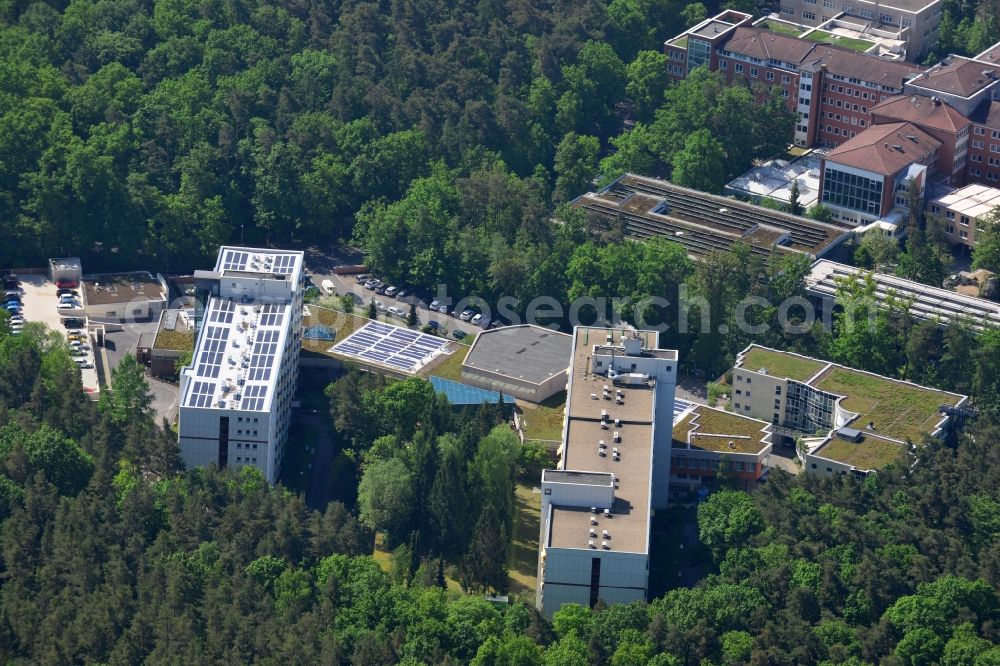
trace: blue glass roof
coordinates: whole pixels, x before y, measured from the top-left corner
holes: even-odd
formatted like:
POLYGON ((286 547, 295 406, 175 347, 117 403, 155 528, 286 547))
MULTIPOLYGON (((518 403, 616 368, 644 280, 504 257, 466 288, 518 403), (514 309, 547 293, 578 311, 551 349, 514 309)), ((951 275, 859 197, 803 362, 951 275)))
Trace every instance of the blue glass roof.
MULTIPOLYGON (((487 403, 497 403, 500 398, 500 393, 475 387, 435 376, 431 376, 430 380, 436 392, 445 394, 450 403, 454 405, 471 405, 487 403)), ((513 396, 504 394, 503 399, 505 404, 512 404, 516 401, 513 396)))

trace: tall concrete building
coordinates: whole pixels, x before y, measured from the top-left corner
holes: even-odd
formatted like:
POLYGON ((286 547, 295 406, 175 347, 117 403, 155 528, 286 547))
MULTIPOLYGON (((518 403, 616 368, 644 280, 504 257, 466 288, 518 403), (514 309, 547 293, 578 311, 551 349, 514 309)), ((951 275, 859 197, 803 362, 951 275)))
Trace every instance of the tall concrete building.
POLYGON ((558 468, 543 471, 537 601, 538 608, 548 618, 566 602, 592 606, 601 598, 608 603, 624 603, 645 599, 648 586, 651 518, 653 510, 668 506, 677 351, 657 349, 655 332, 586 327, 575 328, 562 444, 558 468))
POLYGON ((182 370, 179 417, 179 443, 185 466, 193 467, 216 464, 220 467, 258 467, 270 483, 277 482, 284 452, 297 377, 301 342, 304 273, 302 252, 223 246, 213 271, 196 271, 195 278, 199 296, 197 324, 198 334, 191 365, 182 370))

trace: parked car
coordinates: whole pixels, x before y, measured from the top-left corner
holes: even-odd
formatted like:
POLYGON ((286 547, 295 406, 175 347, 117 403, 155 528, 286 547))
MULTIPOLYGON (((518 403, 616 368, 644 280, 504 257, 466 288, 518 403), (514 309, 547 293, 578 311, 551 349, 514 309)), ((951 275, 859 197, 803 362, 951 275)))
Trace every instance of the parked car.
POLYGON ((399 290, 396 286, 388 286, 384 292, 386 296, 392 297, 396 295, 399 290))
POLYGON ((79 299, 71 295, 65 295, 59 298, 59 302, 79 303, 79 299))
POLYGON ((360 274, 355 277, 356 283, 360 285, 364 285, 372 277, 368 274, 360 274))
POLYGON ((65 318, 62 321, 63 326, 68 329, 78 329, 82 328, 85 324, 85 320, 78 318, 71 317, 65 318))
POLYGON ((427 322, 427 326, 436 331, 440 328, 440 326, 439 322, 432 320, 431 320, 427 322))
POLYGON ((443 314, 448 314, 451 310, 451 306, 450 306, 446 304, 440 304, 438 307, 438 312, 439 312, 443 314))
POLYGON ((67 288, 57 289, 57 295, 61 297, 67 295, 75 297, 79 297, 79 293, 76 290, 67 288))
POLYGON ((404 298, 408 295, 408 291, 404 288, 399 288, 395 294, 395 297, 400 300, 404 300, 404 298))
POLYGON ((322 281, 321 286, 323 292, 331 296, 335 294, 335 288, 334 284, 331 280, 327 279, 322 281))
POLYGON ((85 358, 80 357, 76 357, 74 360, 78 367, 82 369, 87 369, 95 366, 85 358))
POLYGON ((61 302, 56 306, 57 310, 67 310, 76 309, 80 306, 73 302, 61 302))
POLYGON ((385 311, 386 307, 385 303, 380 300, 376 299, 374 299, 375 304, 378 311, 385 311))
POLYGON ((495 321, 490 322, 488 326, 489 329, 494 329, 502 327, 502 323, 498 320, 493 320, 495 321))
POLYGON ((384 284, 380 284, 374 290, 376 294, 385 294, 386 291, 388 287, 388 285, 384 284))
POLYGON ((386 312, 391 315, 398 318, 405 318, 406 314, 404 313, 402 309, 395 306, 391 306, 387 308, 386 312))
POLYGON ((12 315, 9 320, 10 325, 20 324, 24 325, 25 321, 24 316, 19 314, 17 315, 12 315))
POLYGON ((365 282, 364 285, 365 289, 374 290, 383 283, 378 279, 372 278, 365 282))
POLYGON ((440 302, 436 299, 430 303, 429 308, 432 311, 437 311, 440 305, 440 302))
POLYGON ((479 313, 477 313, 470 319, 470 323, 478 326, 482 325, 483 315, 479 313))
POLYGON ((460 329, 456 329, 452 334, 454 338, 460 340, 466 337, 467 333, 464 331, 460 329))
POLYGON ((56 287, 59 289, 76 289, 79 285, 77 281, 73 280, 58 280, 56 283, 56 287))
POLYGON ((475 311, 470 309, 466 309, 461 312, 459 319, 463 321, 471 321, 472 317, 476 315, 475 311))
POLYGON ((16 275, 8 275, 3 277, 3 283, 5 288, 13 289, 18 287, 20 284, 20 282, 16 275))

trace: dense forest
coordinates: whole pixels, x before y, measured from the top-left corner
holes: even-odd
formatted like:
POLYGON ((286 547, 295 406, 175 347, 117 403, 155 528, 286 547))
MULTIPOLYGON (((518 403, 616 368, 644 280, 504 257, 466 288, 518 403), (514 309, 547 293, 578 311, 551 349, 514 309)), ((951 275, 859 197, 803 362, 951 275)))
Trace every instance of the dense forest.
MULTIPOLYGON (((8 663, 249 663, 555 665, 860 664, 933 664, 989 666, 999 663, 1000 505, 1000 429, 986 419, 954 448, 929 443, 916 467, 887 470, 865 480, 774 474, 754 495, 722 489, 699 507, 697 521, 707 576, 693 588, 677 588, 645 604, 562 608, 549 623, 522 601, 500 610, 480 597, 443 589, 434 557, 396 558, 388 571, 372 558, 371 504, 359 497, 361 520, 339 501, 320 512, 307 509, 301 496, 266 484, 254 470, 179 472, 174 437, 152 421, 147 390, 137 366, 127 362, 115 373, 113 390, 96 405, 84 397, 69 354, 55 337, 33 323, 18 337, 0 330, 0 657, 8 663)), ((469 470, 486 470, 505 448, 488 408, 467 427, 417 444, 434 411, 415 384, 364 387, 366 408, 386 419, 364 432, 332 388, 331 405, 369 470, 394 459, 409 466, 423 447, 446 455, 442 465, 424 464, 429 476, 410 485, 431 484, 431 496, 456 459, 469 470), (381 411, 399 399, 415 409, 381 411), (478 439, 474 453, 448 454, 478 439)), ((677 547, 668 545, 656 557, 675 562, 677 547)))
POLYGON ((600 170, 606 177, 627 167, 668 174, 673 169, 679 181, 716 190, 724 178, 785 143, 792 123, 780 100, 739 88, 723 88, 712 75, 665 93, 667 62, 660 49, 663 40, 705 15, 706 7, 674 0, 432 2, 428 0, 313 2, 84 0, 41 2, 6 0, 0 4, 0 222, 2 266, 38 265, 50 256, 79 253, 90 271, 139 267, 185 271, 206 261, 220 243, 241 238, 250 243, 357 240, 369 251, 380 241, 370 230, 389 215, 400 228, 391 248, 414 262, 412 286, 473 286, 475 272, 504 274, 498 246, 519 245, 534 257, 553 250, 552 207, 583 191, 600 170), (437 207, 405 210, 417 199, 437 207), (413 225, 426 233, 408 239, 413 225))

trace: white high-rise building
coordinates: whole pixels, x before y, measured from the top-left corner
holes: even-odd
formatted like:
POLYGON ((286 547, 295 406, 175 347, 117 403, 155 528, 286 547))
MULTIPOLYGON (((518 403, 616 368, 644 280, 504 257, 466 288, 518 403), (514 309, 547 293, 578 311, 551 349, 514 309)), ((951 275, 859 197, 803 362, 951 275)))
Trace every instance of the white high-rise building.
POLYGON ((556 469, 543 471, 537 601, 538 608, 548 618, 566 602, 592 607, 600 598, 611 605, 645 599, 648 587, 651 515, 654 509, 667 508, 678 352, 656 348, 656 332, 586 327, 575 328, 560 460, 556 469))
POLYGON ((301 343, 304 275, 303 252, 223 246, 213 271, 195 271, 199 299, 198 336, 191 365, 183 369, 180 376, 179 443, 184 463, 188 468, 216 463, 219 467, 258 467, 270 483, 277 482, 284 453, 297 378, 301 343))

